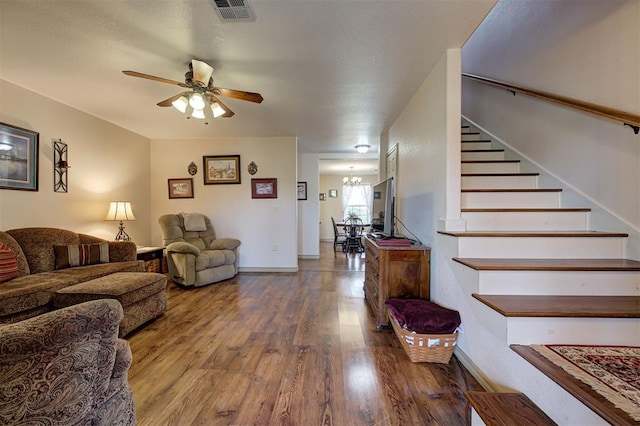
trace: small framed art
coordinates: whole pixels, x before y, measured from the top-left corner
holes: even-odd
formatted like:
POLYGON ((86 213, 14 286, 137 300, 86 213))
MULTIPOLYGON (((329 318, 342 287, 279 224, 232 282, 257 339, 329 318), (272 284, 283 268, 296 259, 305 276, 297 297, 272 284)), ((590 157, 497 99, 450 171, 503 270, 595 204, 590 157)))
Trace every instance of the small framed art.
POLYGON ((268 199, 272 199, 277 198, 277 178, 252 178, 251 181, 251 188, 252 198, 257 199, 265 198, 268 199))
POLYGON ((307 182, 297 182, 297 200, 307 200, 307 182))
POLYGON ((337 198, 338 196, 338 190, 336 189, 329 189, 329 190, 328 194, 329 198, 337 198))
POLYGON ((38 191, 38 168, 39 146, 39 133, 24 129, 4 123, 0 123, 0 158, 2 165, 0 168, 0 189, 7 189, 33 191, 38 191))
POLYGON ((205 185, 214 184, 241 184, 240 171, 240 155, 228 155, 226 156, 203 156, 204 182, 205 185))
POLYGON ((182 178, 180 179, 168 179, 168 191, 169 199, 194 198, 193 183, 193 178, 182 178))
POLYGON ((319 201, 326 201, 326 194, 324 193, 320 193, 319 196, 319 201))

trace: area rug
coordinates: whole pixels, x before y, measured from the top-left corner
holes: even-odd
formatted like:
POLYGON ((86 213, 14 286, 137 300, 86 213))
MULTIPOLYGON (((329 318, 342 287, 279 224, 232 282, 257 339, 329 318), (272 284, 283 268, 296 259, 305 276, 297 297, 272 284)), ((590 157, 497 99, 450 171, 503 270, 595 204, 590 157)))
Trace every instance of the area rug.
POLYGON ((640 347, 605 346, 531 345, 536 351, 572 376, 586 384, 617 407, 625 412, 633 419, 640 422, 640 347))

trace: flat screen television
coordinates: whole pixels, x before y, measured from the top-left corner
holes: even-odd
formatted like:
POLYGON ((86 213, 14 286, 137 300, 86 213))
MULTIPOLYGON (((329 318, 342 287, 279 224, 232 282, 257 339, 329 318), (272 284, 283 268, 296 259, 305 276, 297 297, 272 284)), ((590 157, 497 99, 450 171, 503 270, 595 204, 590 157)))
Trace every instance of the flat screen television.
POLYGON ((373 187, 372 213, 371 228, 371 234, 378 239, 383 238, 394 238, 395 198, 394 178, 388 178, 373 187))

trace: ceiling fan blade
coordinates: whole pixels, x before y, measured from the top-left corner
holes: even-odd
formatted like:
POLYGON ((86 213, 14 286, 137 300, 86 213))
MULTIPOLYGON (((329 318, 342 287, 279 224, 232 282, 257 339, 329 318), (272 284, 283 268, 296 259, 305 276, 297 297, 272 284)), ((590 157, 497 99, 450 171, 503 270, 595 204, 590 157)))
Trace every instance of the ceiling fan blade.
POLYGON ((220 106, 225 112, 221 117, 229 118, 235 115, 235 113, 231 110, 222 102, 215 96, 214 95, 210 95, 213 100, 213 101, 217 102, 220 106))
POLYGON ((185 84, 177 81, 155 76, 133 71, 125 70, 127 71, 122 71, 124 74, 129 76, 147 79, 159 82, 175 85, 183 87, 189 87, 185 84))
POLYGON ((176 95, 157 103, 157 106, 164 107, 170 107, 174 101, 178 99, 182 96, 186 96, 191 92, 183 92, 181 93, 176 95))
POLYGON ((215 87, 211 90, 218 95, 257 103, 261 103, 263 101, 263 97, 258 93, 229 89, 215 87))

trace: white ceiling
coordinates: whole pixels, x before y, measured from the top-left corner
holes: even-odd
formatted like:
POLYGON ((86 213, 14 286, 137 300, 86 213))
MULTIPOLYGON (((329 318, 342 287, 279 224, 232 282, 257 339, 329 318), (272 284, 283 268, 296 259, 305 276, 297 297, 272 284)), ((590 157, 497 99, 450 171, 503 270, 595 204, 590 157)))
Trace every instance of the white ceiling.
MULTIPOLYGON (((0 78, 21 86, 150 138, 189 138, 231 136, 297 136, 300 152, 353 156, 356 143, 369 143, 377 156, 379 138, 389 128, 446 48, 461 46, 494 4, 494 0, 326 0, 249 0, 258 19, 249 23, 222 23, 208 0, 0 0, 0 78), (133 70, 183 82, 187 65, 193 57, 214 65, 215 86, 262 93, 265 102, 257 104, 224 98, 226 104, 236 113, 235 117, 214 120, 206 126, 200 120, 188 119, 172 108, 159 108, 156 103, 180 92, 180 87, 123 75, 121 70, 133 70)), ((11 106, 0 105, 6 112, 11 106)))

